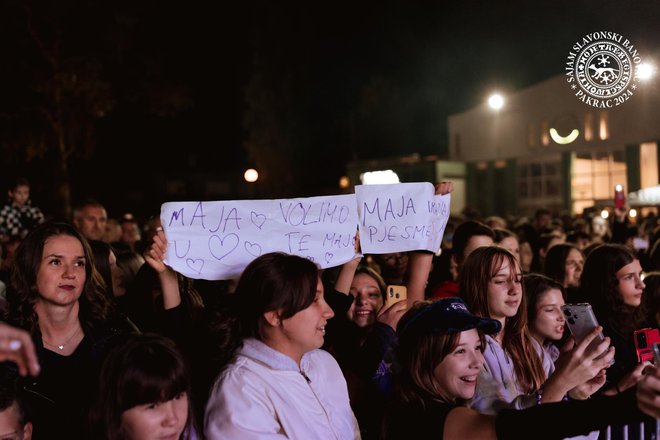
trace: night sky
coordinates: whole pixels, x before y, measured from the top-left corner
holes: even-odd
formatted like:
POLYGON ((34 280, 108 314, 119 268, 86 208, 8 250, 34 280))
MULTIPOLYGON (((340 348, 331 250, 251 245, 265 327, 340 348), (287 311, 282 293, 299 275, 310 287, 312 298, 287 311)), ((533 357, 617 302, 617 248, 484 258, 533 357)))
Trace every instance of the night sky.
POLYGON ((245 197, 242 170, 251 165, 263 171, 260 197, 288 197, 335 193, 348 160, 417 154, 447 154, 447 116, 482 103, 491 90, 512 91, 562 73, 572 43, 591 31, 610 30, 629 38, 647 59, 660 60, 660 1, 576 2, 542 1, 441 2, 390 1, 280 2, 275 1, 201 2, 66 0, 51 2, 3 0, 0 10, 0 170, 3 177, 19 171, 33 182, 33 199, 47 211, 60 209, 53 191, 62 179, 57 148, 64 139, 73 202, 95 196, 109 207, 112 216, 130 210, 142 215, 152 214, 165 199, 162 191, 167 180, 185 181, 185 190, 176 199, 205 199, 204 181, 224 181, 224 199, 245 197))

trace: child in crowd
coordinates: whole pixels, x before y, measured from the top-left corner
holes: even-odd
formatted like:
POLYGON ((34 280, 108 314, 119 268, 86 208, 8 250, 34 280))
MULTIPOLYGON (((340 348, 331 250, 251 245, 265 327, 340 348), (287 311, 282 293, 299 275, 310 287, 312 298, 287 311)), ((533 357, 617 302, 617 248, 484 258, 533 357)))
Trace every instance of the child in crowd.
POLYGON ((25 406, 18 381, 15 377, 2 377, 0 380, 0 438, 4 440, 32 440, 32 435, 33 427, 29 413, 25 406))
POLYGON ((18 237, 23 238, 36 226, 44 222, 44 215, 38 207, 32 205, 30 199, 30 186, 28 181, 23 178, 17 178, 8 189, 8 201, 0 210, 0 242, 6 241, 11 237, 18 237))
POLYGON ((101 372, 98 392, 90 413, 88 428, 90 437, 99 440, 140 440, 153 438, 179 440, 192 440, 198 438, 193 425, 194 421, 190 396, 190 376, 184 361, 173 342, 161 336, 144 334, 133 336, 125 343, 116 347, 105 359, 101 372))

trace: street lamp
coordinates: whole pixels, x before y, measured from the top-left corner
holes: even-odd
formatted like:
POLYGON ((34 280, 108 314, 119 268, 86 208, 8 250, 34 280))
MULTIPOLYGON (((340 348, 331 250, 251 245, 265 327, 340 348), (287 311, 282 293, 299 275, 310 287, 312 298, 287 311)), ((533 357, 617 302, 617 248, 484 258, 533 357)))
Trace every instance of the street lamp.
POLYGON ((653 77, 655 73, 656 67, 649 63, 642 63, 637 66, 637 72, 636 72, 638 79, 642 80, 643 81, 647 80, 653 77))
POLYGON ((488 104, 490 108, 497 111, 501 109, 504 105, 504 99, 502 95, 498 93, 493 93, 488 99, 488 104))
POLYGON ((250 168, 251 169, 247 169, 244 173, 244 177, 245 181, 249 183, 253 183, 257 181, 259 176, 257 170, 250 168))

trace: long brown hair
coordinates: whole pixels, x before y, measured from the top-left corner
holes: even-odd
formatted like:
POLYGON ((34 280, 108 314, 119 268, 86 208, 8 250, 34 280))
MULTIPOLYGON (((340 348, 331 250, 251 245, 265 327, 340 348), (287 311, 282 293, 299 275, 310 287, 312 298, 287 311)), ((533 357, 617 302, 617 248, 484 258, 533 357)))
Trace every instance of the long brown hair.
MULTIPOLYGON (((500 267, 507 261, 515 277, 515 271, 522 273, 518 261, 508 250, 500 246, 494 245, 476 249, 467 257, 460 272, 458 281, 460 294, 472 313, 478 316, 491 317, 488 305, 488 287, 491 280, 497 273, 500 267)), ((516 375, 522 389, 529 393, 538 390, 544 382, 546 377, 541 360, 532 344, 527 322, 527 308, 524 287, 521 283, 522 294, 521 303, 515 316, 506 319, 503 330, 504 334, 502 347, 512 358, 516 375)))
POLYGON ((64 235, 73 237, 81 243, 84 253, 86 278, 81 296, 78 301, 80 306, 79 317, 80 321, 90 327, 105 321, 109 313, 110 303, 104 294, 105 284, 101 276, 94 266, 93 254, 87 240, 69 223, 47 222, 38 226, 26 236, 17 249, 12 275, 12 281, 13 289, 8 290, 8 309, 7 318, 10 323, 34 333, 38 327, 38 319, 34 307, 40 294, 36 289, 36 281, 42 259, 45 242, 51 237, 64 235))

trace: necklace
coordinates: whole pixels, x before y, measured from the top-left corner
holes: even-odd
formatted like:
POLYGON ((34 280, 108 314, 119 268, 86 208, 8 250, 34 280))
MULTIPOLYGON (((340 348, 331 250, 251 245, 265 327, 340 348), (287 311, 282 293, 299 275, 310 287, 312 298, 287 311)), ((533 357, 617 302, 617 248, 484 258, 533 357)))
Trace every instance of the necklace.
POLYGON ((64 350, 64 347, 77 335, 81 328, 82 327, 78 326, 77 327, 75 331, 65 342, 60 345, 50 344, 42 335, 42 340, 44 344, 53 348, 57 348, 60 350, 64 350))

